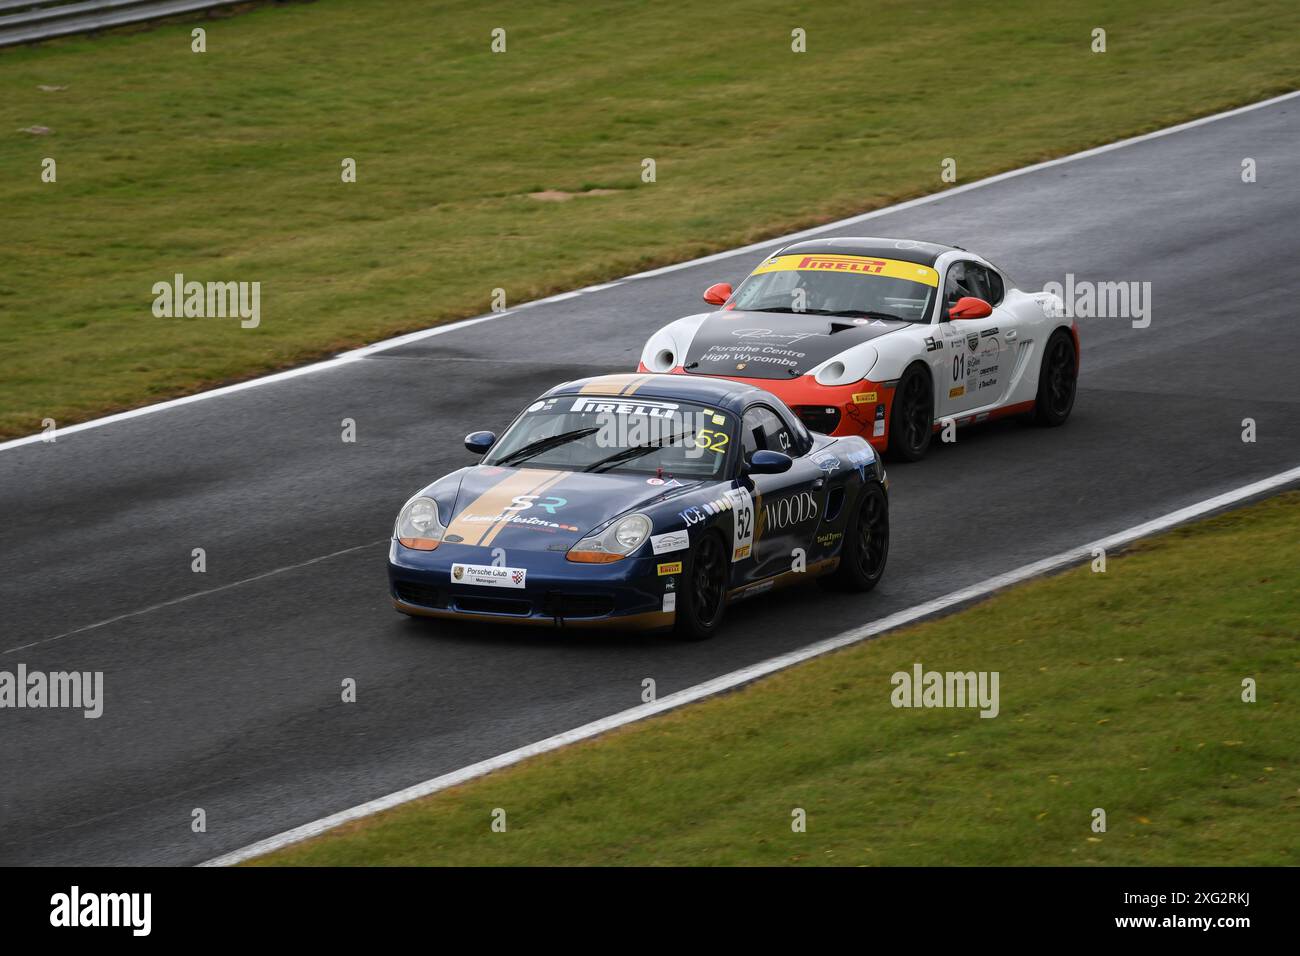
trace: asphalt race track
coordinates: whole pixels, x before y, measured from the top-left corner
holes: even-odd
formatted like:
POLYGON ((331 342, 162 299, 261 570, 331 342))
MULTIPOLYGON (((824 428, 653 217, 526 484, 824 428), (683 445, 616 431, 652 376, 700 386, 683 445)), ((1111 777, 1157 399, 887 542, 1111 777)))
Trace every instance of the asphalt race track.
POLYGON ((0 669, 105 671, 104 716, 93 721, 71 710, 6 710, 0 716, 0 864, 183 864, 200 862, 286 829, 640 703, 641 679, 654 677, 660 696, 1300 464, 1299 332, 1294 295, 1300 288, 1300 98, 1288 101, 887 214, 841 232, 935 239, 982 251, 1028 290, 1066 278, 1152 282, 1153 322, 1144 330, 1123 319, 1080 320, 1084 361, 1074 417, 1063 429, 1040 430, 1009 422, 965 430, 918 465, 891 465, 893 545, 885 583, 868 597, 829 596, 809 586, 734 607, 719 638, 693 646, 662 637, 572 634, 409 621, 390 609, 384 574, 385 545, 398 506, 428 480, 471 461, 460 440, 475 428, 500 429, 534 394, 563 379, 634 368, 646 335, 670 319, 704 309, 698 295, 713 281, 739 281, 760 257, 755 252, 629 281, 395 348, 346 365, 0 452, 0 669), (356 678, 358 703, 340 703, 341 680, 356 678), (1258 183, 1241 182, 1242 158, 1258 161, 1258 183), (207 549, 207 574, 189 570, 194 547, 207 549), (358 442, 340 441, 341 419, 356 419, 358 442), (1244 417, 1258 422, 1258 442, 1241 442, 1244 417), (191 833, 191 811, 206 810, 207 833, 191 833))

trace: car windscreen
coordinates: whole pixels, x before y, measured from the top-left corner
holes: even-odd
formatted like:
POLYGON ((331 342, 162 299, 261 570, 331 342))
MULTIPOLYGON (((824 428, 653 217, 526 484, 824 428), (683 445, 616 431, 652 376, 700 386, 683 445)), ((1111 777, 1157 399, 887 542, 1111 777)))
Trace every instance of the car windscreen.
POLYGON ((899 319, 916 322, 927 322, 938 283, 938 275, 934 269, 915 263, 861 256, 796 254, 777 256, 763 263, 743 282, 733 297, 734 308, 749 311, 768 311, 899 319))
POLYGON ((693 403, 672 400, 576 394, 547 398, 531 404, 484 458, 485 464, 577 471, 645 474, 662 478, 716 479, 722 476, 736 427, 736 417, 730 412, 693 403))

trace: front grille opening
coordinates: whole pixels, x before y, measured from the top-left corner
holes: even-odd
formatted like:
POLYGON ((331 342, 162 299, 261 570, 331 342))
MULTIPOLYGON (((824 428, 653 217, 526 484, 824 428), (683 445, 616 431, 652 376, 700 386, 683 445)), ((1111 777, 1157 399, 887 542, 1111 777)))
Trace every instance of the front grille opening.
POLYGON ((399 581, 394 584, 394 593, 399 599, 408 604, 440 609, 446 607, 446 594, 444 590, 435 586, 426 584, 399 581))
POLYGON ((552 591, 546 598, 543 612, 549 616, 561 618, 591 618, 608 616, 613 613, 614 603, 612 597, 597 595, 567 594, 552 591))
POLYGON ((792 409, 800 419, 810 430, 823 434, 830 434, 838 427, 841 417, 841 411, 838 407, 826 406, 800 405, 792 409))
POLYGON ((532 603, 525 599, 465 595, 455 597, 456 608, 463 611, 507 615, 528 616, 532 610, 532 603))

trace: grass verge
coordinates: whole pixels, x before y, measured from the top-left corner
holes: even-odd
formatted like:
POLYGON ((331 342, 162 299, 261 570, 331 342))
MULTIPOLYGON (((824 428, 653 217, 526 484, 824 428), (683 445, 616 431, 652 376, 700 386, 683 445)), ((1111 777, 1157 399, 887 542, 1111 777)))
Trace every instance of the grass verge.
POLYGON ((1105 0, 1087 5, 1027 0, 973 6, 958 0, 885 1, 859 11, 823 4, 793 13, 782 0, 706 3, 612 0, 567 4, 324 0, 262 7, 228 19, 206 20, 207 53, 192 53, 189 22, 0 52, 0 247, 0 435, 33 434, 48 416, 63 424, 295 364, 359 344, 487 310, 498 287, 509 304, 815 224, 942 188, 941 161, 954 157, 960 183, 1287 91, 1300 82, 1300 7, 1290 0, 1257 0, 1246 9, 1212 0, 1105 0), (247 330, 231 319, 155 318, 152 287, 179 273, 191 280, 261 282, 261 325, 247 330), (490 53, 491 30, 507 29, 507 52, 490 53), (542 201, 529 195, 546 191, 584 194, 566 201, 542 201), (1093 29, 1107 30, 1107 52, 1091 52, 1093 29), (806 30, 807 53, 791 52, 794 28, 806 30), (345 158, 357 161, 357 182, 340 181, 345 158), (57 182, 40 179, 46 158, 56 160, 57 182), (656 160, 656 182, 641 181, 645 158, 656 160))
POLYGON ((740 690, 536 759, 254 861, 282 865, 934 865, 1296 865, 1300 780, 1295 743, 1300 737, 1295 701, 1300 697, 1300 493, 1293 492, 1161 536, 1109 561, 1105 574, 1086 567, 1021 585, 964 612, 905 629, 804 664, 740 690), (969 709, 895 709, 890 676, 918 662, 927 670, 1000 672, 1000 714, 988 720, 969 709), (1242 701, 1244 678, 1257 681, 1258 702, 1242 701), (489 829, 495 808, 506 810, 506 833, 489 829), (796 807, 807 811, 807 832, 791 832, 796 807), (1091 830, 1095 807, 1106 811, 1106 832, 1091 830))

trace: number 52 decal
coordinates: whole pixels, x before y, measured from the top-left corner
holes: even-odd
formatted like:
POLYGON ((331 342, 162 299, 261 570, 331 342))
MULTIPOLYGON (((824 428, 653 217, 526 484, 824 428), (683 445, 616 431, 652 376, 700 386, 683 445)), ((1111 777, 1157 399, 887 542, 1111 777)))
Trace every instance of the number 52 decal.
POLYGON ((726 433, 709 429, 700 429, 696 436, 696 444, 707 449, 720 454, 725 452, 729 437, 726 433))
POLYGON ((745 559, 751 556, 754 532, 755 516, 753 497, 746 488, 728 490, 727 495, 731 502, 733 514, 733 562, 745 559))

